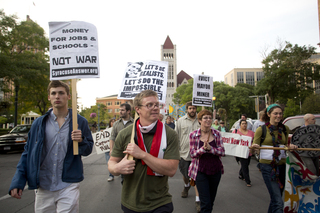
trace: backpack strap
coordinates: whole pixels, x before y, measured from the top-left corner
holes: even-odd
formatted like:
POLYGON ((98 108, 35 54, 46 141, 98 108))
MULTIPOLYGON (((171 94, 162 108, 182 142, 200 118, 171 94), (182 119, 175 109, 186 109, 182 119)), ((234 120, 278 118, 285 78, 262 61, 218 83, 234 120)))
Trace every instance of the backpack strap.
POLYGON ((261 145, 265 139, 267 130, 266 127, 266 125, 262 125, 261 127, 262 129, 262 133, 260 143, 260 147, 261 145))

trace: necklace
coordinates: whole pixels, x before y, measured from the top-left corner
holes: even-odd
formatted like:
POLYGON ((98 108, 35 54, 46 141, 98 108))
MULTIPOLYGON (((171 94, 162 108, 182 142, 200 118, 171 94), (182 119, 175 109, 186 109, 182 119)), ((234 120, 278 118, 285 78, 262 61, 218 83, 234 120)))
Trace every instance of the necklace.
POLYGON ((205 130, 201 129, 201 132, 206 133, 207 133, 211 130, 205 130))

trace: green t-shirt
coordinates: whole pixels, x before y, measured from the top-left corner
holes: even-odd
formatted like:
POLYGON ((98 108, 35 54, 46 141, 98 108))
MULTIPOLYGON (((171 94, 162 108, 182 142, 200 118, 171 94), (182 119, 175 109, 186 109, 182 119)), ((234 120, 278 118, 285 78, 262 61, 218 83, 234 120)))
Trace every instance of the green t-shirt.
MULTIPOLYGON (((136 159, 136 166, 133 174, 128 175, 124 175, 124 180, 122 189, 121 200, 122 205, 131 210, 139 212, 151 211, 159 207, 172 202, 171 196, 169 193, 168 176, 153 176, 147 175, 147 165, 142 165, 141 160, 136 159)), ((167 147, 164 153, 164 159, 173 159, 178 160, 180 159, 179 152, 179 140, 176 132, 166 125, 164 125, 165 127, 167 139, 167 147)), ((116 139, 114 147, 111 156, 123 158, 125 156, 123 153, 131 139, 132 125, 131 125, 120 131, 116 139)), ((146 148, 149 152, 152 144, 153 134, 143 134, 144 141, 146 148)))
MULTIPOLYGON (((272 146, 273 146, 272 138, 269 128, 266 128, 267 130, 265 139, 260 145, 262 133, 262 126, 258 127, 255 133, 254 138, 253 144, 257 144, 261 146, 263 145, 272 146)), ((282 134, 282 139, 279 144, 286 145, 288 144, 288 138, 289 128, 286 126, 285 125, 286 131, 286 136, 283 131, 282 134)), ((261 159, 258 161, 261 163, 269 164, 272 162, 271 160, 261 159)), ((284 164, 286 163, 286 159, 284 158, 283 158, 279 161, 279 165, 284 164)), ((277 139, 278 132, 277 130, 273 132, 277 139)))

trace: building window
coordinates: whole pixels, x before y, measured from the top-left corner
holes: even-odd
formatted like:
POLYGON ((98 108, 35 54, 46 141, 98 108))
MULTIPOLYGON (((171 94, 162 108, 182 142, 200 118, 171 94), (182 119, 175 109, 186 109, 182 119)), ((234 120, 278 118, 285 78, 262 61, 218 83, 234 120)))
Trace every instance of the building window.
POLYGON ((107 106, 111 106, 112 104, 113 103, 109 101, 107 102, 106 103, 107 106))
POLYGON ((246 84, 249 84, 254 86, 255 85, 254 72, 246 72, 246 84))
POLYGON ((112 113, 112 109, 108 109, 108 113, 112 113))
POLYGON ((233 87, 234 86, 234 82, 233 73, 231 75, 231 86, 233 87))
POLYGON ((243 72, 237 72, 237 83, 244 83, 244 79, 243 72))
POLYGON ((120 109, 115 109, 115 113, 119 113, 120 111, 120 109))
POLYGON ((256 72, 256 80, 257 82, 261 80, 261 78, 262 80, 264 76, 263 72, 256 72))
POLYGON ((115 101, 115 105, 118 106, 122 103, 119 101, 115 101))

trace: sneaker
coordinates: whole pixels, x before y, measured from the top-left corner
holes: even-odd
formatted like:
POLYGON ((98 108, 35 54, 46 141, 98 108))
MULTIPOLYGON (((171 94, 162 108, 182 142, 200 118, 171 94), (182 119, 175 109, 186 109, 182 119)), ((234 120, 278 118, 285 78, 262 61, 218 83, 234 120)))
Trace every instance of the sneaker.
POLYGON ((110 176, 109 176, 108 180, 107 178, 108 182, 110 182, 114 180, 114 177, 110 176))
POLYGON ((191 186, 187 187, 184 187, 184 189, 181 194, 182 199, 183 198, 187 198, 188 196, 188 192, 191 186))
POLYGON ((202 212, 201 211, 200 201, 196 201, 195 204, 197 212, 198 213, 202 212))

